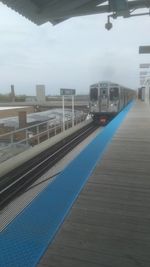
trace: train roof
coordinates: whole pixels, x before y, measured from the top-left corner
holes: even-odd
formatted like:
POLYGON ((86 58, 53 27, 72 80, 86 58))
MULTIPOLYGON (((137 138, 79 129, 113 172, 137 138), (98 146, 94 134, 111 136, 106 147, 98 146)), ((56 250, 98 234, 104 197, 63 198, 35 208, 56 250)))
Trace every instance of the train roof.
POLYGON ((119 86, 119 84, 108 81, 99 81, 99 82, 91 85, 90 87, 95 87, 99 85, 108 85, 119 86))
POLYGON ((134 90, 134 89, 126 87, 127 86, 120 85, 120 84, 108 81, 98 81, 100 82, 90 85, 90 88, 98 87, 100 85, 105 85, 105 86, 109 85, 110 87, 110 85, 114 86, 118 86, 123 88, 126 89, 130 90, 134 90))

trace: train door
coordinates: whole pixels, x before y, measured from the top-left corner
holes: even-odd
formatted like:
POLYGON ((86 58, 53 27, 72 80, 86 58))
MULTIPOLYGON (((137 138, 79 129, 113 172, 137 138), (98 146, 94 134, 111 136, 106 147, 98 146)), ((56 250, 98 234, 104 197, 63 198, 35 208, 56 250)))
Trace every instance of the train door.
POLYGON ((124 88, 122 87, 120 87, 120 91, 119 95, 120 95, 119 101, 119 105, 118 110, 121 110, 124 106, 124 88))
POLYGON ((100 99, 100 112, 107 112, 108 110, 108 87, 100 87, 100 97, 99 95, 100 99))
POLYGON ((121 89, 117 86, 113 86, 109 88, 109 111, 112 112, 117 112, 119 111, 120 95, 120 90, 118 89, 121 89))
POLYGON ((124 99, 124 108, 126 105, 126 93, 127 89, 125 87, 124 89, 123 95, 124 99))

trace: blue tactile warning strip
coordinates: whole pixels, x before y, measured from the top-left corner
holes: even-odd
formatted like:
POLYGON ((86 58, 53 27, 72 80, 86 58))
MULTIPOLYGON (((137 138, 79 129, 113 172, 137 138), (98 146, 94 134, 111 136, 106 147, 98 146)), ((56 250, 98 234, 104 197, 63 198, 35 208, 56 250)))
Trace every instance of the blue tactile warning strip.
POLYGON ((109 143, 112 137, 133 104, 131 103, 95 138, 64 170, 42 193, 10 223, 0 235, 0 267, 31 267, 36 266, 39 260, 47 247, 52 240, 76 198, 86 182, 97 162, 101 157, 107 144, 109 143))

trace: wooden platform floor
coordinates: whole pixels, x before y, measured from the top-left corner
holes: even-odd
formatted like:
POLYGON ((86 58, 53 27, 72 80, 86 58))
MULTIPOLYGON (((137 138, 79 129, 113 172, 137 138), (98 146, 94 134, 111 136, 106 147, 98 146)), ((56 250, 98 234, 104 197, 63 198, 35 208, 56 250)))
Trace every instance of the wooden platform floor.
POLYGON ((48 247, 47 251, 39 263, 38 267, 116 267, 150 267, 150 107, 141 102, 137 102, 127 116, 115 135, 98 165, 75 203, 68 216, 55 238, 52 244, 48 247))

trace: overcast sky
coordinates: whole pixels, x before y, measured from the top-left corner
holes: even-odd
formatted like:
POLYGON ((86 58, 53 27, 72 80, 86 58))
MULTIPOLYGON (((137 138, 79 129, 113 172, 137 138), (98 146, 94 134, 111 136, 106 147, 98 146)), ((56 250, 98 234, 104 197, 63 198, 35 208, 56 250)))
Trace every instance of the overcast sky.
POLYGON ((0 93, 9 93, 11 84, 15 84, 15 92, 18 94, 35 95, 35 84, 46 84, 46 94, 59 94, 59 88, 75 88, 78 94, 86 94, 89 90, 89 85, 101 80, 108 80, 116 82, 129 87, 136 88, 139 86, 139 64, 142 63, 150 62, 150 55, 139 55, 138 52, 139 45, 150 45, 150 37, 149 33, 150 25, 150 16, 135 17, 128 19, 119 18, 113 21, 113 29, 110 31, 105 30, 104 26, 107 19, 107 15, 98 15, 73 18, 55 26, 48 23, 41 26, 37 26, 20 15, 0 3, 0 93))

